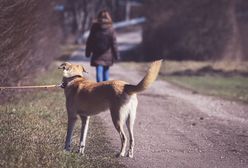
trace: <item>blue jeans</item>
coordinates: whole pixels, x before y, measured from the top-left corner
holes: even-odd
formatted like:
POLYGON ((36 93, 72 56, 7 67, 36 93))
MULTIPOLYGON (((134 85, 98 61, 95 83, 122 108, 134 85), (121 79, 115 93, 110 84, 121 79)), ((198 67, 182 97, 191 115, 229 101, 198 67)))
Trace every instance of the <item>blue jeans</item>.
POLYGON ((98 65, 96 68, 96 78, 97 82, 100 82, 109 80, 109 66, 98 65))

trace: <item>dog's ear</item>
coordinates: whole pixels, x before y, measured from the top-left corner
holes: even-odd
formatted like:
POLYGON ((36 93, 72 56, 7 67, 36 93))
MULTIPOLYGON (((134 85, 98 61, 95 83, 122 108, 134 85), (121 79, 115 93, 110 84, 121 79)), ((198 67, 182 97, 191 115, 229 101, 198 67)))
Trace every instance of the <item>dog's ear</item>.
POLYGON ((65 62, 61 64, 58 68, 58 69, 69 70, 71 66, 71 64, 67 62, 65 62))

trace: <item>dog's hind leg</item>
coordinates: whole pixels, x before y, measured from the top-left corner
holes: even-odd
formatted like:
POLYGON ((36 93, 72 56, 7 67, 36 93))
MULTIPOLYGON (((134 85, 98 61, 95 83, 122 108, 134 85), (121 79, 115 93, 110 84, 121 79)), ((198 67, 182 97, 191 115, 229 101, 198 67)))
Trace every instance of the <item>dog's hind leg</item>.
POLYGON ((67 151, 70 151, 70 149, 72 138, 73 129, 75 125, 77 118, 77 117, 73 115, 74 116, 68 116, 68 121, 67 132, 65 144, 65 148, 63 148, 67 151))
POLYGON ((128 117, 126 123, 129 134, 130 139, 129 143, 130 141, 129 151, 128 149, 128 154, 127 156, 131 158, 133 158, 134 142, 134 138, 133 129, 136 116, 136 112, 138 103, 136 95, 131 98, 132 102, 131 100, 130 109, 128 117))
POLYGON ((112 109, 109 111, 111 111, 111 115, 113 123, 120 136, 121 142, 121 149, 119 154, 117 154, 117 157, 124 156, 125 154, 126 145, 127 139, 125 135, 123 127, 124 125, 123 118, 121 118, 126 116, 121 116, 120 110, 116 110, 112 109))
POLYGON ((81 129, 80 144, 79 149, 79 153, 84 155, 85 146, 86 144, 86 139, 88 130, 89 122, 90 117, 88 116, 80 116, 81 118, 82 124, 81 129))
POLYGON ((124 132, 123 125, 125 125, 119 122, 117 122, 116 128, 120 135, 121 143, 121 148, 120 153, 116 156, 120 157, 118 156, 124 156, 125 154, 127 140, 126 136, 124 132))

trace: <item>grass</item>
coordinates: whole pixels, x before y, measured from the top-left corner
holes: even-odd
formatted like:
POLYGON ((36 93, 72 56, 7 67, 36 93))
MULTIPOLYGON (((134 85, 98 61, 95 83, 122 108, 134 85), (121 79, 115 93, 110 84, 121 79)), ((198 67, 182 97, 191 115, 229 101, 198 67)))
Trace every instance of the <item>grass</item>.
POLYGON ((221 70, 225 72, 235 71, 242 72, 248 72, 248 61, 214 61, 216 62, 212 61, 165 61, 162 66, 161 69, 161 73, 166 74, 170 74, 176 72, 182 72, 187 70, 191 70, 196 71, 204 67, 210 67, 214 70, 221 70))
MULTIPOLYGON (((93 167, 125 167, 120 165, 115 157, 115 151, 110 148, 110 144, 106 138, 106 137, 103 125, 98 117, 92 117, 90 123, 90 129, 87 139, 86 156, 82 156, 76 153, 78 145, 80 131, 80 120, 78 120, 74 133, 73 142, 73 153, 63 152, 64 141, 66 133, 67 115, 65 110, 63 90, 56 88, 58 89, 44 90, 33 90, 28 94, 20 95, 20 99, 12 102, 6 103, 0 106, 0 167, 6 168, 17 167, 88 167, 86 168, 93 167)), ((37 80, 37 84, 56 84, 61 80, 60 78, 61 74, 55 68, 48 74, 44 75, 37 80)))
POLYGON ((171 75, 173 76, 166 76, 162 78, 172 83, 177 85, 191 90, 198 93, 215 96, 231 100, 241 101, 247 103, 248 103, 248 78, 239 76, 225 77, 217 75, 218 76, 208 76, 210 75, 202 76, 175 76, 171 75))
POLYGON ((225 61, 213 62, 207 61, 205 62, 187 61, 178 62, 174 61, 165 61, 161 69, 162 79, 177 85, 191 90, 199 93, 219 97, 226 99, 248 103, 248 75, 247 77, 248 69, 248 62, 232 61, 225 61))
MULTIPOLYGON (((186 88, 198 93, 219 97, 226 99, 248 103, 248 62, 230 61, 226 61, 212 62, 208 61, 204 62, 188 61, 180 61, 182 62, 174 61, 164 61, 160 71, 160 78, 176 85, 180 87, 186 88)), ((148 65, 145 63, 121 63, 122 65, 130 68, 134 70, 137 70, 143 73, 148 65)))

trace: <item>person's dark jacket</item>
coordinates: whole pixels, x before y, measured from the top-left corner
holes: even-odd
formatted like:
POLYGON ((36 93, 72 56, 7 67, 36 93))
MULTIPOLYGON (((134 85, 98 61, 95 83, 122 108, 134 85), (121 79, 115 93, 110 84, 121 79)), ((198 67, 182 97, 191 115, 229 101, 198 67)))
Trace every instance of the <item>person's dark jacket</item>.
POLYGON ((91 61, 91 65, 94 66, 101 65, 105 66, 109 66, 113 65, 114 60, 118 60, 118 55, 116 37, 115 32, 112 26, 112 24, 104 23, 99 23, 97 22, 92 25, 89 36, 86 43, 86 57, 88 57, 92 56, 91 61))

